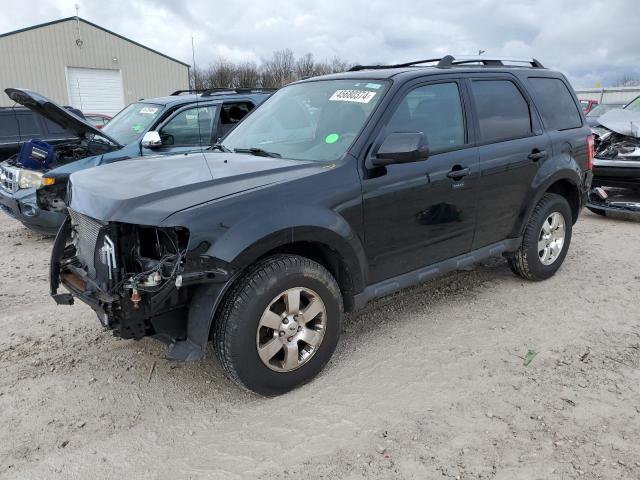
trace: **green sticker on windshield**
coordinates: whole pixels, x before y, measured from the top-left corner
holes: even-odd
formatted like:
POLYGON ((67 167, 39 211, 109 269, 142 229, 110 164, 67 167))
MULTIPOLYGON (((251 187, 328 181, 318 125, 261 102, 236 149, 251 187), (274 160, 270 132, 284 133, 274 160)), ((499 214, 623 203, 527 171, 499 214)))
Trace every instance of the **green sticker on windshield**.
POLYGON ((135 124, 131 127, 134 132, 139 133, 143 128, 143 126, 139 124, 135 124))
POLYGON ((330 144, 332 144, 338 141, 339 139, 339 134, 335 133, 330 133, 332 134, 328 134, 325 139, 325 143, 330 144))

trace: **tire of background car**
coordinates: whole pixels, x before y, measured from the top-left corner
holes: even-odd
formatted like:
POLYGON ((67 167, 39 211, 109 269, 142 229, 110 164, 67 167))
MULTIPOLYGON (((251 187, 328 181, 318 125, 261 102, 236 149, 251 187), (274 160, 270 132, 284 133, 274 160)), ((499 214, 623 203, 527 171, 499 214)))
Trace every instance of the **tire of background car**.
POLYGON ((338 340, 343 309, 342 298, 338 285, 332 275, 320 264, 307 258, 295 255, 282 254, 268 257, 255 264, 237 282, 223 301, 216 323, 214 342, 217 355, 226 374, 244 388, 262 395, 270 396, 285 393, 313 379, 322 369, 333 354, 338 340))
POLYGON ((534 209, 526 226, 521 247, 508 258, 509 266, 514 273, 527 280, 540 281, 553 276, 563 263, 570 244, 572 232, 572 216, 570 206, 565 198, 556 194, 548 193, 543 196, 534 209), (557 250, 558 243, 555 239, 560 238, 560 229, 564 230, 563 242, 558 253, 553 253, 552 247, 543 248, 550 240, 557 250), (553 224, 554 219, 564 225, 557 230, 553 224))
POLYGON ((591 207, 587 207, 588 210, 595 214, 602 216, 606 216, 606 212, 605 210, 591 207))

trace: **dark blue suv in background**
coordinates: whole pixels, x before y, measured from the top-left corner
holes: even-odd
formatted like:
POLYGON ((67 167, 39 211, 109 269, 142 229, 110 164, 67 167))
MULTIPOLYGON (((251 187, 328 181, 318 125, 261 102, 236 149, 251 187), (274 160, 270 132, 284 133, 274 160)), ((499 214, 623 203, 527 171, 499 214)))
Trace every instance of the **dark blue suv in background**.
POLYGON ((55 234, 65 218, 65 199, 68 177, 74 172, 100 165, 142 156, 154 156, 187 152, 210 147, 235 127, 240 120, 270 95, 273 90, 261 89, 236 89, 220 88, 204 90, 179 90, 166 97, 142 100, 127 106, 100 130, 83 119, 38 93, 23 89, 9 88, 4 91, 14 101, 40 114, 73 134, 76 138, 53 146, 53 160, 37 169, 27 168, 15 157, 0 163, 0 210, 15 218, 34 231, 45 234, 55 234))

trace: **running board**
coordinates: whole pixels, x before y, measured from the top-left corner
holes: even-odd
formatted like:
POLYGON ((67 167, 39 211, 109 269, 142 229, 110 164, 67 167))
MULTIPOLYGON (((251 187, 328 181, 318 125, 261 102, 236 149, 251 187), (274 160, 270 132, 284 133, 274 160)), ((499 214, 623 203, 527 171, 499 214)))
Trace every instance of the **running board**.
POLYGON ((481 248, 465 254, 445 260, 429 266, 425 267, 367 286, 363 292, 354 296, 354 304, 355 310, 361 309, 370 301, 396 292, 402 289, 426 282, 445 273, 467 267, 491 257, 499 256, 505 253, 513 252, 520 247, 523 238, 511 238, 481 248))

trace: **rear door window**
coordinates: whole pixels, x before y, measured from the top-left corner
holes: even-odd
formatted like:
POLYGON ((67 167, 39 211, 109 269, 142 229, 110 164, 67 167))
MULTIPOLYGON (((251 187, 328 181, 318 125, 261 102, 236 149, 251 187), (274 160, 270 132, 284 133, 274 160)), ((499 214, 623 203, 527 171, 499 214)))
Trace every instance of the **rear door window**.
POLYGON ((566 84, 561 79, 553 78, 530 77, 533 99, 539 110, 546 128, 552 130, 564 130, 581 127, 582 121, 578 108, 566 84))
POLYGON ((18 115, 19 133, 23 139, 29 139, 35 136, 41 136, 41 132, 34 114, 30 113, 23 113, 18 115))
POLYGON ((480 142, 486 144, 527 137, 532 135, 531 117, 528 103, 514 83, 509 80, 475 80, 471 83, 480 133, 480 142))
POLYGON ((7 112, 3 113, 0 113, 0 142, 13 142, 18 141, 18 123, 16 118, 13 112, 7 112))
POLYGON ((43 118, 44 123, 47 134, 53 136, 60 136, 65 135, 69 137, 74 136, 68 132, 62 127, 60 125, 45 118, 43 118))

